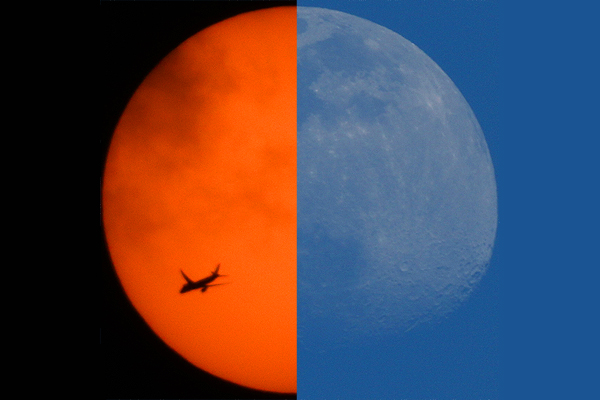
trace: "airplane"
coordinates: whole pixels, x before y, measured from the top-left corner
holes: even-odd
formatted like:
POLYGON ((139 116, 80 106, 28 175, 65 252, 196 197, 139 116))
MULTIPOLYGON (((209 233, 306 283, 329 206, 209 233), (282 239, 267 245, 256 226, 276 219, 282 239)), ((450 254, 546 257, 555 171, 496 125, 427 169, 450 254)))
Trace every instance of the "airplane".
POLYGON ((182 270, 180 270, 184 278, 188 283, 184 284, 180 291, 182 294, 192 290, 201 288, 202 293, 206 291, 208 287, 222 285, 227 283, 217 284, 209 284, 213 281, 219 277, 228 276, 226 275, 222 275, 218 273, 221 264, 218 264, 215 270, 211 274, 211 275, 207 277, 194 282, 188 277, 185 274, 182 270))

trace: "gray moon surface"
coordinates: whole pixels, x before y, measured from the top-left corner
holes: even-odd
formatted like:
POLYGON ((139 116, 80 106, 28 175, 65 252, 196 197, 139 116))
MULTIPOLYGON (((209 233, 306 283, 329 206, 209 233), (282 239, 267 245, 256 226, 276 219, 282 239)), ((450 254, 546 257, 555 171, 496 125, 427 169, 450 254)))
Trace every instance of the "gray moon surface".
POLYGON ((447 315, 466 299, 485 273, 491 257, 497 226, 497 195, 493 165, 483 133, 471 108, 448 76, 421 50, 398 34, 372 22, 340 12, 316 8, 298 7, 298 173, 298 349, 324 350, 384 335, 402 333, 425 321, 438 320, 447 315))

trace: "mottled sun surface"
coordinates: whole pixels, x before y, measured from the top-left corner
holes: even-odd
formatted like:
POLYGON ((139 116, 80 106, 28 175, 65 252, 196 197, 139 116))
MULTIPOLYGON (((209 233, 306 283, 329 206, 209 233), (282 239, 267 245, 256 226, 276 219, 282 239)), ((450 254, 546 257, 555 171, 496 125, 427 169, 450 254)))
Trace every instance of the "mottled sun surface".
POLYGON ((280 7, 243 14, 217 24, 191 37, 166 57, 148 76, 132 97, 115 130, 105 168, 103 187, 103 214, 106 238, 113 263, 126 293, 137 310, 162 340, 197 367, 234 383, 257 389, 280 392, 296 392, 296 11, 294 7, 280 7), (209 288, 204 294, 197 290, 182 294, 178 293, 184 282, 180 269, 194 281, 207 276, 221 263, 220 273, 229 275, 213 282, 229 284, 209 288))

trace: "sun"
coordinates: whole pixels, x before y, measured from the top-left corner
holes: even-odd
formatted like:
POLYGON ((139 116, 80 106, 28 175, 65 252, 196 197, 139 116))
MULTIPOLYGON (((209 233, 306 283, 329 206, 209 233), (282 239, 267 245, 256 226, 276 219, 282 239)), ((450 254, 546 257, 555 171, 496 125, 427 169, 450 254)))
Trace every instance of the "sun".
POLYGON ((106 161, 102 187, 103 220, 107 244, 116 272, 130 301, 155 333, 169 346, 197 367, 221 378, 249 388, 278 392, 296 393, 296 7, 276 7, 238 15, 201 31, 180 45, 157 65, 139 87, 129 102, 115 130, 106 161), (219 263, 222 276, 210 284, 227 283, 219 286, 179 293, 186 281, 180 271, 194 281, 209 276, 219 263))

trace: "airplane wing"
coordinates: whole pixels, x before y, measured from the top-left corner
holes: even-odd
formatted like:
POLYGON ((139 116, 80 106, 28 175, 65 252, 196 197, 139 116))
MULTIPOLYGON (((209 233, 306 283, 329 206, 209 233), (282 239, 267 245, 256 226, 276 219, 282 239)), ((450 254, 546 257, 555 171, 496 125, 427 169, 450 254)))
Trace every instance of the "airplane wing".
POLYGON ((214 284, 208 284, 204 286, 201 290, 201 293, 204 293, 209 287, 223 285, 230 283, 229 281, 228 283, 214 284))
POLYGON ((207 287, 216 286, 228 284, 231 282, 228 283, 213 284, 209 284, 205 286, 207 287))
POLYGON ((191 284, 192 282, 193 284, 193 281, 185 275, 183 271, 181 270, 180 269, 181 273, 186 281, 191 284))

